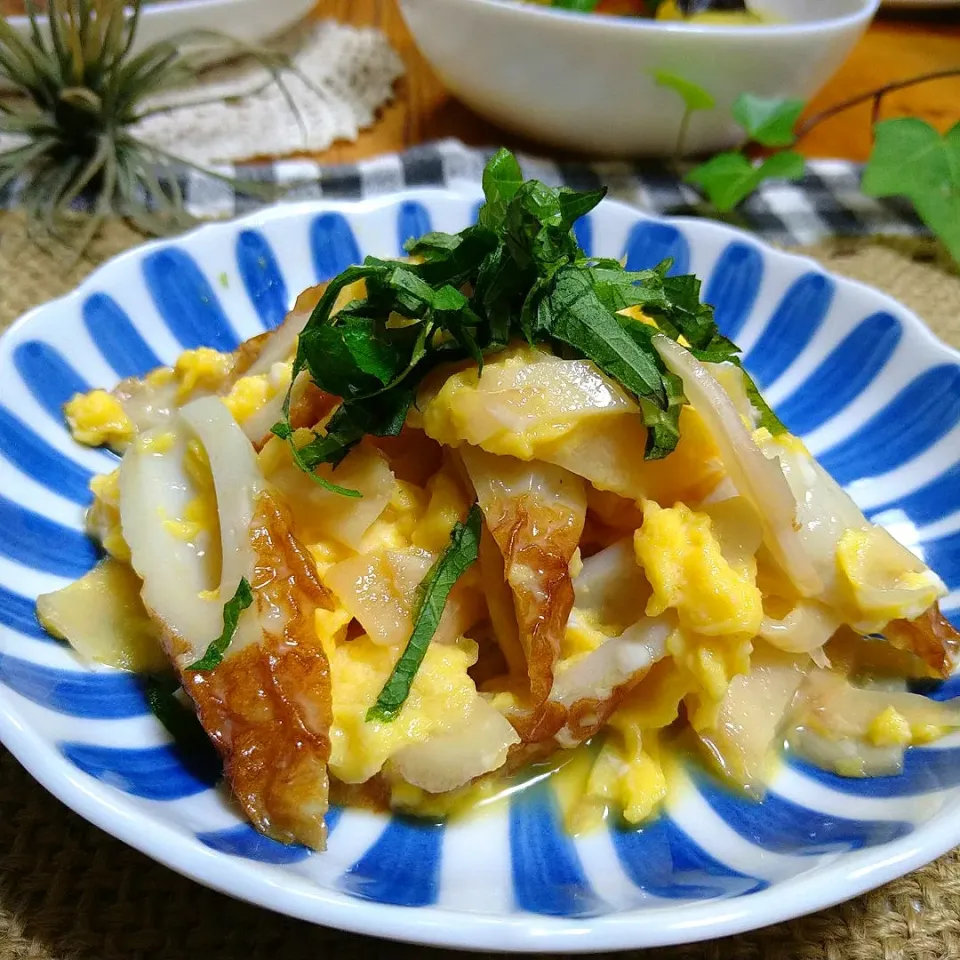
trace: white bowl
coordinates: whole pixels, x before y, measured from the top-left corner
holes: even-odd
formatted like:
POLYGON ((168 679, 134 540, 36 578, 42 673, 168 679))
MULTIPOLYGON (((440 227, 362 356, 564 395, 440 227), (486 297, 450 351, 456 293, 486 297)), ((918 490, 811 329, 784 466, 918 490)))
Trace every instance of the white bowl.
MULTIPOLYGON (((203 343, 223 348, 278 324, 297 292, 370 255, 398 256, 407 237, 430 230, 458 231, 474 220, 480 194, 422 188, 357 202, 326 200, 271 209, 134 249, 103 266, 70 295, 33 311, 0 337, 0 740, 48 790, 90 821, 169 866, 226 893, 317 923, 401 940, 482 950, 525 950, 560 954, 646 947, 725 936, 826 907, 912 870, 960 843, 960 732, 930 746, 910 749, 902 776, 847 780, 786 759, 762 805, 727 791, 696 767, 668 767, 670 795, 662 816, 637 830, 605 829, 574 839, 564 833, 550 789, 524 791, 480 817, 417 823, 353 808, 332 810, 327 853, 283 846, 254 833, 208 767, 184 756, 149 712, 140 684, 130 675, 91 666, 39 629, 34 598, 87 571, 98 555, 82 532, 90 473, 114 469, 116 458, 72 443, 60 407, 75 390, 114 384, 203 343)), ((769 248, 737 230, 706 220, 649 218, 624 205, 606 200, 578 224, 578 240, 591 255, 620 258, 637 271, 672 256, 678 269, 700 275, 720 326, 745 349, 745 364, 778 412, 874 520, 884 524, 935 568, 951 589, 943 610, 960 624, 960 355, 937 341, 913 313, 877 291, 828 273, 809 260, 769 248)), ((930 695, 957 696, 960 676, 930 695)))
MULTIPOLYGON (((256 44, 280 33, 308 14, 316 4, 315 0, 240 0, 167 0, 167 2, 146 3, 143 7, 133 50, 134 54, 154 43, 167 40, 186 31, 218 31, 244 43, 256 44)), ((6 19, 23 37, 29 36, 30 24, 27 16, 11 16, 6 19)), ((9 81, 0 73, 0 89, 10 88, 9 81)), ((46 18, 40 16, 41 29, 46 18)))
POLYGON ((653 71, 668 70, 700 85, 716 97, 717 109, 694 116, 686 142, 690 153, 729 148, 743 134, 730 118, 730 108, 740 93, 809 99, 839 67, 876 12, 880 0, 755 0, 753 7, 784 21, 773 25, 735 27, 678 23, 578 13, 510 0, 400 0, 401 9, 420 50, 452 92, 477 112, 519 134, 557 146, 596 155, 672 155, 676 145, 683 107, 676 93, 655 85, 653 71))

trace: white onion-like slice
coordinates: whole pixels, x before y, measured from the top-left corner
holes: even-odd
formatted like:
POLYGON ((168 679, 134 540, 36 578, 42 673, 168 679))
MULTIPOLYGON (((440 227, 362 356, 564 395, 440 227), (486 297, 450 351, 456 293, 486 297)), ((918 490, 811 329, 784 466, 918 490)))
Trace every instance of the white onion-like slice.
POLYGON ((874 776, 894 774, 901 770, 905 746, 899 743, 874 742, 870 735, 877 718, 891 707, 913 729, 945 730, 960 727, 960 709, 952 703, 935 701, 921 695, 899 690, 857 688, 844 677, 830 671, 812 670, 804 682, 791 713, 788 741, 792 748, 818 765, 846 776, 874 776))
MULTIPOLYGON (((336 564, 324 573, 324 582, 337 596, 344 607, 361 625, 373 642, 383 645, 405 644, 411 636, 417 589, 436 559, 436 555, 417 548, 409 548, 361 554, 336 564)), ((478 592, 461 579, 453 588, 444 606, 443 612, 432 642, 439 643, 453 643, 484 615, 483 604, 478 592)))
POLYGON ((761 646, 754 652, 749 673, 737 676, 731 681, 718 713, 717 722, 712 728, 698 731, 700 739, 724 776, 736 785, 752 793, 762 792, 775 744, 776 735, 783 726, 785 715, 810 665, 809 657, 789 656, 774 650, 765 649, 761 646))
POLYGON ((331 538, 355 550, 361 550, 364 535, 385 509, 395 491, 396 482, 385 455, 367 440, 362 442, 334 469, 328 464, 319 465, 315 473, 337 484, 361 492, 361 498, 347 497, 319 486, 292 462, 288 454, 277 469, 268 472, 267 478, 279 491, 293 516, 299 539, 308 544, 331 538))
POLYGON ((36 604, 37 616, 44 628, 53 635, 66 639, 79 654, 89 660, 138 673, 159 673, 167 666, 166 658, 160 644, 156 627, 149 618, 141 599, 141 582, 128 565, 108 557, 78 580, 57 591, 39 596, 36 604))
MULTIPOLYGON (((121 515, 124 536, 130 546, 132 566, 144 582, 143 597, 146 607, 171 627, 191 648, 181 656, 182 666, 201 656, 212 638, 221 633, 223 604, 234 595, 241 577, 252 579, 255 560, 249 536, 255 498, 264 488, 252 447, 224 405, 215 397, 206 397, 188 404, 169 425, 176 435, 173 446, 161 454, 148 443, 134 444, 120 466, 121 515), (192 434, 201 442, 209 461, 216 493, 219 524, 221 566, 210 584, 209 558, 194 543, 183 541, 165 529, 163 519, 182 517, 195 492, 184 466, 188 440, 192 434), (204 593, 214 587, 212 595, 204 593)), ((230 651, 237 652, 260 635, 254 616, 243 616, 230 651)))
POLYGON ((619 633, 639 620, 643 614, 651 591, 642 569, 638 564, 631 534, 583 561, 582 569, 573 580, 575 595, 575 610, 589 614, 592 620, 607 629, 610 634, 619 633))
POLYGON ((580 700, 606 701, 617 688, 631 680, 639 673, 644 673, 655 663, 665 656, 667 638, 676 625, 676 619, 670 615, 654 618, 643 618, 618 636, 607 640, 594 650, 574 662, 556 676, 550 698, 568 708, 580 700))
POLYGON ((777 619, 766 615, 761 623, 760 636, 772 645, 785 652, 800 653, 812 653, 823 646, 841 626, 841 620, 827 608, 816 601, 800 600, 784 617, 777 619))
POLYGON ((767 459, 755 443, 733 403, 716 380, 690 352, 664 335, 655 335, 652 341, 668 368, 681 378, 687 398, 707 424, 720 451, 724 466, 739 491, 757 510, 764 528, 764 541, 777 561, 803 596, 817 596, 822 589, 822 581, 810 561, 794 526, 796 522, 796 503, 779 464, 767 459))
POLYGON ((392 771, 406 781, 430 793, 441 793, 461 787, 482 774, 498 769, 505 761, 510 747, 520 742, 520 738, 510 723, 482 697, 478 696, 464 723, 451 731, 436 735, 421 743, 410 745, 397 752, 389 761, 392 771))

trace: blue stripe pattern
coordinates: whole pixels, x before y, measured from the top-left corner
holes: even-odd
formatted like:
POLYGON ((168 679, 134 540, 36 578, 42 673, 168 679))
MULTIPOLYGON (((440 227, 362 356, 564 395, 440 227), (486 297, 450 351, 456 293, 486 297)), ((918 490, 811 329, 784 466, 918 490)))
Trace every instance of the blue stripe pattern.
POLYGON ((736 241, 730 243, 723 251, 713 270, 704 296, 705 302, 712 304, 715 311, 715 319, 722 333, 729 338, 736 341, 756 302, 764 272, 762 256, 756 247, 736 241))
POLYGON ((794 282, 784 295, 754 346, 743 360, 745 365, 760 388, 765 388, 780 376, 807 345, 825 320, 835 293, 835 283, 822 274, 808 273, 794 282))
POLYGON ((407 907, 423 907, 434 903, 437 897, 444 825, 427 821, 421 821, 394 816, 376 842, 366 852, 340 879, 340 885, 344 890, 361 899, 407 907))
POLYGON ((578 244, 585 254, 590 255, 593 250, 593 221, 589 214, 578 219, 573 226, 573 230, 578 244))
POLYGON ((313 220, 310 230, 310 243, 312 256, 318 281, 323 282, 331 279, 348 267, 361 262, 361 254, 355 237, 347 219, 340 213, 326 213, 318 216, 313 220))
POLYGON ((67 760, 89 775, 126 793, 149 800, 172 801, 196 795, 210 789, 219 779, 220 771, 181 752, 174 746, 143 748, 125 748, 109 747, 77 742, 60 743, 60 750, 67 760))
MULTIPOLYGON (((137 797, 161 803, 194 797, 212 789, 222 773, 214 748, 187 755, 177 746, 121 747, 89 742, 110 735, 83 722, 125 721, 150 715, 140 680, 125 673, 61 669, 31 662, 30 651, 40 641, 53 643, 36 620, 34 599, 0 585, 0 626, 18 633, 0 655, 0 685, 41 706, 34 717, 66 716, 72 741, 55 744, 66 760, 104 784, 137 797)), ((901 776, 855 780, 817 769, 791 754, 784 761, 807 778, 851 799, 846 817, 832 816, 804 807, 802 792, 788 798, 772 790, 760 804, 730 792, 701 770, 693 781, 715 816, 757 849, 801 857, 873 847, 906 836, 915 826, 901 820, 859 819, 855 798, 911 797, 960 786, 960 747, 909 749, 901 776)), ((726 243, 704 287, 722 331, 735 340, 748 324, 762 328, 745 364, 763 388, 776 381, 829 321, 839 282, 802 267, 783 270, 746 238, 726 243), (774 288, 786 290, 773 310, 761 295, 766 275, 774 288)), ((589 881, 574 840, 564 832, 553 789, 541 782, 511 796, 508 814, 511 883, 516 909, 547 917, 586 918, 611 910, 589 881)), ((928 450, 960 422, 960 366, 948 359, 926 369, 870 419, 820 457, 825 467, 842 483, 887 473, 928 450)), ((637 829, 609 828, 615 856, 636 889, 667 901, 726 898, 766 889, 766 880, 729 866, 723 836, 697 843, 667 813, 637 829)), ((797 433, 808 435, 845 411, 889 369, 909 341, 906 319, 865 295, 853 328, 777 408, 783 420, 797 433)), ((442 824, 393 817, 375 841, 337 881, 338 888, 364 900, 414 908, 440 901, 445 832, 442 824)), ((233 350, 239 339, 212 280, 187 249, 192 240, 139 254, 148 316, 150 299, 180 346, 233 350)), ((90 570, 99 554, 80 530, 42 516, 48 496, 34 504, 16 483, 0 497, 0 556, 32 570, 74 578, 90 570)), ((12 349, 12 361, 25 386, 45 412, 63 426, 62 407, 75 393, 89 391, 82 351, 72 352, 71 333, 89 347, 77 317, 58 318, 63 335, 42 316, 36 325, 57 347, 36 338, 12 349)), ((222 248, 227 275, 241 281, 246 294, 225 301, 270 330, 283 320, 291 300, 283 263, 263 231, 237 227, 222 248)), ((47 443, 12 402, 0 410, 0 453, 20 474, 79 507, 89 503, 91 472, 47 443)), ((162 363, 145 338, 136 299, 124 299, 126 310, 104 290, 83 299, 81 321, 103 359, 119 377, 140 375, 162 363)), ((943 450, 943 471, 920 489, 871 510, 872 517, 904 517, 921 527, 960 511, 960 465, 953 450, 943 450)), ((624 243, 628 269, 641 270, 673 257, 673 274, 689 272, 697 227, 637 219, 624 243)), ((310 258, 318 281, 328 280, 363 257, 351 214, 328 212, 306 218, 310 258)), ((197 839, 207 850, 280 869, 309 860, 313 851, 265 838, 246 822, 222 829, 197 831, 197 839)), ((434 204, 409 201, 391 205, 382 224, 385 256, 432 227, 434 204)), ((922 543, 926 558, 953 589, 960 589, 960 532, 922 543)), ((604 207, 574 224, 578 243, 589 254, 605 228, 604 207)), ((960 694, 960 676, 936 685, 915 683, 914 688, 936 700, 950 699, 960 694)), ((326 816, 329 831, 350 829, 337 807, 326 816)))
POLYGON ((238 268, 247 294, 265 329, 273 329, 282 322, 288 310, 289 294, 282 271, 270 244, 260 231, 246 229, 238 235, 235 252, 238 268))
POLYGON ((662 815, 638 829, 628 830, 615 826, 610 829, 614 848, 624 870, 636 886, 645 892, 662 898, 681 900, 711 899, 754 893, 767 888, 768 882, 737 871, 711 856, 697 844, 666 814, 662 815))
POLYGON ((93 542, 83 532, 63 526, 0 496, 0 528, 3 532, 0 542, 0 554, 28 568, 71 578, 78 578, 90 570, 98 560, 98 551, 93 542))
POLYGON ((919 692, 931 699, 938 701, 950 700, 960 696, 960 674, 951 677, 944 681, 920 680, 910 683, 910 689, 914 692, 919 692))
POLYGON ((203 346, 226 352, 234 350, 239 344, 239 338, 229 322, 211 285, 194 259, 182 249, 170 247, 144 257, 142 271, 149 292, 165 324, 184 349, 193 349, 203 346))
MULTIPOLYGON (((312 850, 300 844, 284 844, 265 836, 257 831, 248 823, 242 823, 222 830, 199 832, 196 838, 206 846, 217 851, 241 858, 269 864, 287 864, 301 862, 314 854, 312 850)), ((325 817, 328 837, 332 834, 340 820, 343 809, 331 806, 325 817)))
POLYGON ((547 783, 539 783, 516 794, 510 801, 510 843, 512 878, 515 900, 520 909, 541 915, 571 917, 590 917, 605 912, 605 905, 592 888, 585 876, 574 845, 560 823, 553 791, 547 783))
POLYGON ((62 408, 75 394, 90 391, 90 386, 63 357, 56 349, 41 341, 28 341, 18 346, 14 352, 14 362, 17 370, 33 397, 58 424, 63 422, 62 408))
POLYGON ((960 461, 930 482, 914 492, 896 500, 871 509, 868 513, 869 518, 874 519, 891 510, 901 513, 918 526, 930 524, 960 510, 960 461))
POLYGON ((861 478, 878 476, 893 470, 933 446, 960 421, 960 365, 947 364, 936 367, 919 376, 888 404, 850 437, 820 454, 819 462, 843 486, 861 478))
POLYGON ((960 531, 937 540, 925 542, 923 548, 925 562, 941 577, 951 591, 960 587, 960 531))
POLYGON ((120 378, 139 376, 163 364, 138 331, 127 314, 112 297, 104 293, 95 293, 84 301, 82 312, 84 324, 98 349, 120 378))
POLYGON ((728 825, 751 843, 777 853, 806 856, 859 849, 893 841, 911 832, 913 825, 902 821, 864 820, 833 816, 804 807, 770 790, 761 801, 738 794, 704 775, 696 777, 697 789, 712 808, 728 825))
POLYGON ((903 772, 898 775, 863 778, 849 778, 815 767, 795 755, 788 755, 787 760, 790 765, 812 779, 844 794, 871 797, 891 797, 914 796, 960 785, 960 748, 922 748, 915 747, 905 751, 903 772))
POLYGON ((644 220, 637 223, 630 232, 625 248, 626 268, 631 271, 651 269, 668 257, 674 260, 670 275, 685 274, 689 272, 690 254, 689 245, 683 234, 675 226, 657 221, 644 220))
POLYGON ((0 654, 0 681, 24 697, 49 709, 65 715, 86 719, 120 720, 144 715, 149 712, 143 689, 136 677, 127 673, 92 673, 51 668, 27 661, 6 654, 0 654))
POLYGON ((93 499, 88 485, 93 474, 52 447, 25 424, 4 408, 0 406, 0 453, 22 473, 54 493, 82 506, 86 505, 93 499))
POLYGON ((207 847, 230 855, 269 864, 288 864, 300 862, 313 855, 310 849, 298 844, 287 845, 267 837, 257 831, 250 824, 244 823, 224 830, 201 832, 197 834, 197 839, 207 847))
POLYGON ((403 245, 409 240, 417 239, 432 230, 432 225, 429 213, 421 203, 414 201, 400 203, 397 213, 397 241, 398 255, 403 256, 406 252, 403 245))
POLYGON ((46 633, 37 621, 34 601, 11 591, 4 587, 0 586, 0 624, 30 638, 53 642, 53 638, 46 633))
POLYGON ((795 435, 809 434, 838 413, 864 391, 888 362, 900 341, 902 330, 899 321, 888 313, 878 312, 860 323, 829 355, 795 392, 777 405, 777 414, 795 435), (811 389, 810 383, 816 384, 816 389, 811 389))

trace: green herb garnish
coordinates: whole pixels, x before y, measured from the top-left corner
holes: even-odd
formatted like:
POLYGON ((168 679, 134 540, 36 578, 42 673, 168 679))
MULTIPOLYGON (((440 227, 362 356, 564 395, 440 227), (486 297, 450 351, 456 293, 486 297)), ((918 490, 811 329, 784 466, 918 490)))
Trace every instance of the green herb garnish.
POLYGON ((766 429, 774 436, 788 432, 786 427, 767 403, 753 380, 741 366, 741 372, 744 379, 744 385, 749 400, 758 414, 758 426, 766 429))
POLYGON ((221 764, 218 755, 195 713, 181 702, 175 695, 180 688, 179 682, 173 676, 147 676, 144 681, 144 690, 149 708, 171 736, 177 749, 192 762, 192 766, 212 780, 217 778, 221 769, 221 764))
POLYGON ((235 595, 223 606, 223 630, 220 636, 211 642, 202 658, 184 669, 192 671, 210 671, 222 663, 224 653, 231 643, 237 628, 241 613, 253 603, 253 593, 249 583, 245 577, 241 577, 235 595))
POLYGON ((652 270, 628 271, 618 261, 587 257, 577 243, 572 225, 601 201, 606 190, 580 192, 524 179, 517 159, 503 148, 488 161, 483 175, 484 202, 476 223, 457 234, 433 232, 405 245, 409 253, 423 262, 403 263, 368 256, 363 264, 348 268, 329 284, 299 338, 293 369, 293 382, 305 370, 318 387, 343 399, 323 431, 315 432, 309 442, 296 449, 289 417, 290 392, 273 432, 290 443, 295 463, 329 489, 345 492, 313 472, 322 463, 337 465, 364 436, 394 436, 400 433, 422 377, 443 362, 473 360, 482 369, 484 357, 519 339, 548 346, 563 355, 589 359, 636 398, 648 431, 647 458, 663 458, 675 448, 679 435, 677 424, 684 398, 679 380, 668 372, 650 341, 651 328, 617 314, 627 307, 640 306, 669 337, 684 337, 695 348, 723 358, 736 354, 736 347, 719 334, 711 307, 700 302, 700 285, 694 276, 668 276, 669 261, 652 270), (362 279, 366 294, 333 313, 336 303, 346 288, 362 279))
POLYGON ((474 504, 465 522, 458 522, 451 532, 449 544, 427 573, 417 590, 412 633, 407 646, 395 665, 375 704, 366 714, 366 721, 392 721, 399 713, 409 694, 412 683, 441 620, 446 601, 452 588, 464 573, 476 560, 478 555, 482 516, 479 505, 474 504))
POLYGON ((199 728, 199 734, 206 740, 206 736, 195 715, 176 699, 175 693, 180 687, 179 681, 172 677, 148 676, 144 682, 145 695, 150 709, 175 740, 180 742, 186 739, 192 739, 199 728))

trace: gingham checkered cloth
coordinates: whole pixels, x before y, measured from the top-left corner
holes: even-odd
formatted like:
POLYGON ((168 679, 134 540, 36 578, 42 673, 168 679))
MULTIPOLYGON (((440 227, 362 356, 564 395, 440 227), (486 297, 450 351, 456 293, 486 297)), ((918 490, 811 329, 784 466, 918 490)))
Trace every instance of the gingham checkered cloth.
MULTIPOLYGON (((927 231, 907 202, 898 198, 877 200, 860 193, 861 165, 844 161, 818 160, 810 162, 802 181, 767 181, 741 205, 732 221, 784 246, 810 244, 832 235, 861 236, 872 234, 926 235, 927 231)), ((348 165, 324 166, 311 161, 285 160, 261 165, 219 169, 236 177, 286 186, 281 202, 320 198, 358 199, 417 186, 478 186, 485 161, 495 150, 470 148, 455 140, 444 140, 348 165)), ((645 211, 665 215, 697 215, 703 202, 700 194, 663 165, 649 162, 561 162, 519 154, 525 175, 552 185, 589 189, 606 183, 610 196, 632 204, 645 211)), ((181 178, 189 212, 198 217, 228 217, 255 209, 264 203, 202 173, 190 172, 181 178)))

